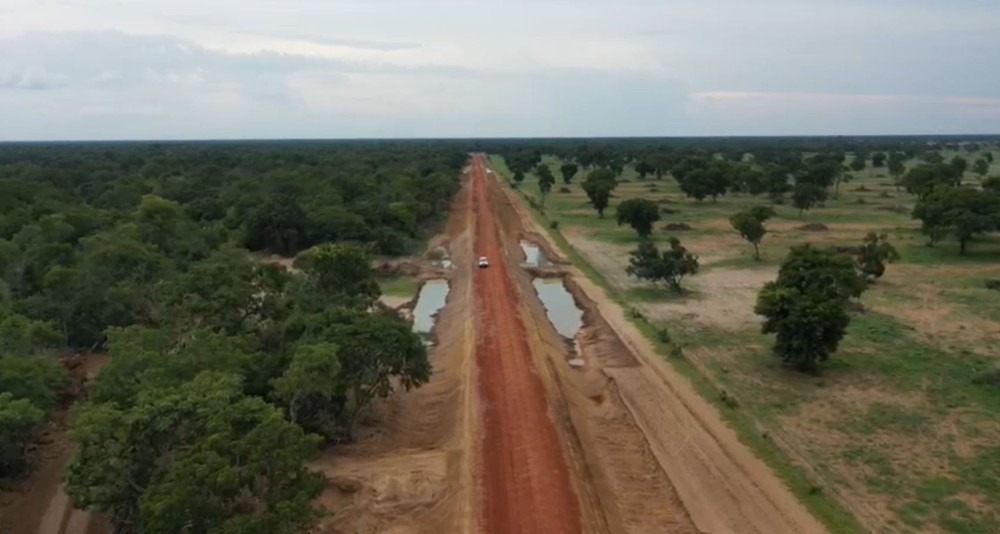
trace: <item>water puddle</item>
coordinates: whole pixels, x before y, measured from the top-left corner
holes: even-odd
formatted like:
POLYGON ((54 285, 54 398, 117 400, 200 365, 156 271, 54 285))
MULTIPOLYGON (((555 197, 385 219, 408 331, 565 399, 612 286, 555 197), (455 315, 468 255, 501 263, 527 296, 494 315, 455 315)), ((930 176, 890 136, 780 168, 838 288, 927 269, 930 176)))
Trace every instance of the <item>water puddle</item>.
POLYGON ((436 315, 445 305, 449 289, 448 280, 440 279, 433 279, 425 282, 421 288, 413 312, 413 331, 426 337, 432 332, 436 319, 436 315))
POLYGON ((559 334, 568 339, 574 340, 577 332, 583 325, 582 317, 583 313, 576 305, 574 300, 561 279, 546 279, 538 278, 532 281, 537 294, 544 305, 548 316, 559 334))
POLYGON ((543 267, 550 264, 543 250, 535 243, 521 239, 520 244, 526 258, 525 265, 533 267, 543 267))

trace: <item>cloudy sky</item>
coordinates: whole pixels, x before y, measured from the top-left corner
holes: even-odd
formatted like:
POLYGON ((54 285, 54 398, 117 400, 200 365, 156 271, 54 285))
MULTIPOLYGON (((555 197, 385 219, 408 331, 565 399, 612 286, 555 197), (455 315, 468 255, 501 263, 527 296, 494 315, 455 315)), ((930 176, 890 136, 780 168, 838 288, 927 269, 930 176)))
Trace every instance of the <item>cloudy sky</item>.
POLYGON ((93 139, 289 138, 407 137, 1000 133, 1000 2, 991 0, 417 0, 0 0, 0 140, 93 139))

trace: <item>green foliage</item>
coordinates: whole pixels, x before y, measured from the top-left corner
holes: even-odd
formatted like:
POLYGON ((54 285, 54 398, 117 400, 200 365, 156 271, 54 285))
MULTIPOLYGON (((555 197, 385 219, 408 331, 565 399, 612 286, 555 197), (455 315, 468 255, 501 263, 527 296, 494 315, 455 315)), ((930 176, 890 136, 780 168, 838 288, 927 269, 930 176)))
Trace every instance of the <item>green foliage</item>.
POLYGON ((30 357, 10 355, 0 355, 0 393, 10 393, 16 399, 26 399, 34 406, 44 411, 48 411, 55 407, 59 393, 69 385, 69 376, 65 369, 53 359, 42 357, 30 357))
POLYGON ((875 168, 880 168, 884 167, 887 157, 884 152, 877 152, 872 155, 872 166, 875 168))
POLYGON ((871 282, 881 277, 885 271, 885 264, 897 261, 900 257, 894 246, 889 243, 887 233, 877 234, 869 231, 865 238, 861 252, 856 259, 856 264, 866 281, 871 282))
POLYGON ((809 244, 804 244, 792 248, 779 269, 778 286, 797 289, 805 294, 817 294, 831 299, 846 300, 859 297, 866 288, 866 283, 857 273, 852 259, 838 254, 831 249, 817 248, 809 244))
POLYGON ((336 435, 336 416, 341 396, 340 363, 337 357, 337 347, 331 343, 301 344, 283 375, 274 380, 274 396, 285 406, 290 420, 308 430, 330 436, 336 435))
POLYGON ((654 201, 643 198, 633 198, 625 200, 618 205, 617 212, 617 224, 620 226, 627 223, 637 232, 640 238, 646 238, 651 234, 653 224, 660 219, 659 207, 654 201))
POLYGON ((923 164, 912 169, 902 178, 902 184, 908 192, 917 196, 919 200, 923 200, 936 190, 955 187, 961 183, 962 174, 957 167, 950 164, 937 163, 935 164, 923 164))
POLYGON ((538 165, 535 170, 535 172, 538 177, 538 183, 541 194, 541 202, 543 209, 544 207, 545 199, 555 182, 555 178, 548 165, 543 163, 538 165))
POLYGON ((686 158, 673 168, 672 172, 683 192, 688 196, 700 201, 710 197, 714 199, 725 194, 730 187, 733 180, 734 169, 727 161, 709 157, 694 156, 686 158))
POLYGON ((858 296, 864 287, 864 281, 856 272, 850 259, 836 255, 833 251, 814 248, 810 244, 792 248, 781 268, 777 280, 766 284, 760 292, 754 312, 766 318, 761 332, 776 334, 775 353, 790 365, 801 371, 817 372, 820 364, 836 351, 850 321, 846 308, 849 298, 858 296))
POLYGON ((37 428, 44 420, 45 412, 37 407, 27 398, 18 398, 11 393, 0 391, 0 477, 7 477, 21 473, 27 468, 27 448, 31 441, 37 428))
POLYGON ((751 243, 754 249, 754 260, 760 261, 759 245, 766 233, 766 229, 764 223, 776 214, 772 208, 764 206, 754 206, 736 213, 730 217, 730 224, 744 239, 751 243))
POLYGON ((981 185, 982 185, 983 190, 994 193, 1000 194, 1000 176, 993 176, 983 180, 981 185))
POLYGON ((599 217, 603 217, 604 211, 608 205, 611 193, 615 188, 617 184, 614 173, 604 168, 600 168, 592 171, 588 174, 583 183, 583 188, 589 199, 593 207, 597 210, 599 217))
POLYGON ((626 269, 627 274, 655 282, 664 281, 672 291, 679 293, 683 291, 681 281, 686 276, 696 274, 699 267, 698 258, 681 245, 678 238, 670 237, 670 249, 661 252, 651 240, 642 240, 637 249, 631 252, 629 265, 626 269))
POLYGON ((315 453, 319 441, 284 419, 280 411, 257 398, 243 396, 239 377, 222 373, 206 372, 179 386, 145 390, 132 406, 98 403, 86 405, 73 425, 72 435, 79 447, 66 475, 66 489, 77 505, 98 510, 108 517, 119 532, 170 533, 188 530, 199 532, 299 532, 312 525, 317 515, 310 502, 323 488, 318 476, 309 472, 303 463, 315 453))
POLYGON ((579 169, 578 165, 574 163, 565 163, 560 166, 560 173, 565 184, 570 184, 573 178, 577 173, 579 169))
POLYGON ((985 177, 989 171, 990 167, 990 162, 983 158, 978 158, 974 163, 972 168, 973 172, 981 177, 985 177))
POLYGON ((806 210, 808 210, 825 201, 827 197, 827 191, 823 186, 809 182, 800 182, 795 184, 792 194, 793 205, 798 208, 800 216, 806 210))
POLYGON ((371 307, 381 294, 374 270, 371 265, 371 257, 367 250, 357 245, 345 244, 324 244, 311 249, 297 258, 295 265, 306 274, 301 297, 331 301, 350 307, 365 309, 371 307))
POLYGON ((922 220, 922 232, 928 235, 932 244, 951 234, 958 240, 960 247, 960 254, 965 254, 969 241, 975 236, 1000 228, 1000 194, 989 190, 983 191, 965 187, 941 187, 935 189, 919 200, 912 213, 913 218, 922 220))
POLYGON ((117 328, 109 330, 108 343, 109 363, 105 365, 91 389, 90 396, 95 402, 112 403, 122 406, 131 406, 144 390, 155 388, 173 388, 188 382, 203 371, 216 371, 246 376, 255 355, 246 339, 203 330, 185 332, 184 339, 178 339, 169 331, 134 326, 126 328, 117 328))
POLYGON ((863 154, 858 154, 851 160, 850 166, 851 170, 857 172, 863 171, 867 165, 865 158, 863 154))

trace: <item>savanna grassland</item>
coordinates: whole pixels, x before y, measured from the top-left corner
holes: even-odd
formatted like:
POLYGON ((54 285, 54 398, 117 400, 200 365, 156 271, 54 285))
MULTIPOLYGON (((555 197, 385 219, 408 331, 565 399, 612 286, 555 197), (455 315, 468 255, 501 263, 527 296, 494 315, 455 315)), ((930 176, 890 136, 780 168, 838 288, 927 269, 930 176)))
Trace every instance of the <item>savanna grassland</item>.
MULTIPOLYGON (((541 159, 557 177, 538 216, 587 273, 611 290, 672 362, 718 404, 741 438, 773 467, 832 531, 985 533, 1000 531, 1000 388, 994 378, 1000 356, 1000 292, 986 288, 986 280, 1000 277, 1000 235, 988 233, 972 241, 963 256, 954 240, 944 239, 931 248, 911 214, 917 198, 896 185, 885 167, 874 168, 869 158, 826 202, 800 214, 789 200, 773 206, 777 215, 765 223, 768 231, 761 245, 762 261, 753 261, 753 248, 730 227, 730 215, 756 204, 772 205, 767 195, 730 194, 700 202, 686 196, 671 175, 639 177, 633 162, 623 167, 603 219, 597 215, 581 185, 588 171, 583 167, 567 185, 561 179, 559 158, 547 155, 541 159), (773 338, 760 334, 761 318, 753 313, 759 289, 774 278, 790 247, 804 243, 835 247, 857 247, 868 232, 886 233, 901 257, 861 297, 839 349, 816 376, 788 370, 772 353, 773 338), (622 200, 638 197, 654 200, 661 210, 651 238, 662 247, 672 235, 700 258, 700 272, 684 279, 684 294, 628 276, 629 253, 639 240, 631 227, 616 224, 615 209, 622 200), (665 229, 682 223, 690 229, 665 229)), ((536 173, 531 171, 517 188, 537 207, 541 199, 536 173)), ((502 157, 493 156, 493 163, 508 180, 513 176, 502 157)), ((960 153, 964 157, 1000 156, 996 147, 988 145, 979 154, 960 153)), ((966 171, 963 182, 977 184, 981 175, 966 171)), ((993 162, 985 176, 1000 174, 1000 166, 993 162)), ((946 161, 960 152, 946 150, 940 152, 946 161)))

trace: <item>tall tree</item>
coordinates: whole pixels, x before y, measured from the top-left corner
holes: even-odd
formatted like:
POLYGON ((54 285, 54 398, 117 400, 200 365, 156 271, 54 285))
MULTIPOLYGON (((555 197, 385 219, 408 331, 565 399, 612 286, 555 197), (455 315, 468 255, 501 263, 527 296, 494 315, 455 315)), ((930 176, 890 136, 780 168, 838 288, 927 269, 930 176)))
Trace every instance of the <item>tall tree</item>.
POLYGON ((958 240, 961 254, 966 254, 968 242, 974 237, 1000 228, 1000 195, 994 192, 974 189, 966 187, 945 187, 934 190, 918 201, 911 216, 922 221, 922 231, 930 237, 931 244, 950 234, 958 240))
POLYGON ((593 207, 597 210, 599 217, 603 218, 604 211, 608 206, 611 194, 617 184, 614 175, 606 169, 600 168, 592 171, 588 174, 583 184, 583 188, 587 195, 593 207))
POLYGON ((869 232, 865 237, 861 252, 856 259, 857 268, 868 282, 873 282, 884 274, 886 268, 885 264, 894 262, 899 259, 899 255, 895 248, 888 240, 888 235, 884 233, 880 234, 869 232))
POLYGON ((544 210, 545 200, 552 187, 555 182, 555 179, 548 164, 542 163, 537 166, 535 171, 538 178, 538 184, 541 195, 541 205, 544 210))
POLYGON ((980 176, 981 178, 986 176, 989 172, 990 164, 985 158, 979 158, 974 162, 973 167, 973 172, 980 176))
POLYGON ((617 212, 617 222, 620 227, 623 224, 628 224, 636 231, 640 238, 647 238, 651 233, 653 224, 660 219, 659 209, 657 204, 651 200, 643 198, 633 198, 625 200, 618 205, 617 212))
POLYGON ((787 363, 802 371, 817 372, 820 364, 836 351, 850 321, 846 308, 849 298, 859 295, 864 287, 864 281, 856 272, 852 261, 828 249, 817 249, 808 244, 792 248, 781 268, 776 281, 767 283, 760 292, 754 312, 765 318, 761 333, 776 333, 775 353, 787 363))
POLYGON ((102 512, 113 524, 117 532, 163 534, 179 532, 268 532, 293 534, 311 526, 318 516, 310 501, 323 489, 319 476, 307 470, 304 462, 316 453, 319 440, 284 419, 280 411, 258 398, 244 397, 238 376, 208 372, 178 387, 146 390, 134 406, 98 403, 86 405, 74 423, 71 433, 79 448, 66 474, 66 489, 77 505, 102 512))
POLYGON ((766 229, 763 223, 776 214, 772 208, 763 206, 754 206, 745 210, 736 213, 730 217, 730 225, 746 240, 753 245, 754 253, 754 260, 760 261, 759 245, 766 233, 766 229))
POLYGON ((579 170, 579 166, 575 163, 565 163, 560 166, 560 172, 564 183, 568 185, 570 184, 573 178, 579 170))
POLYGON ((304 298, 308 296, 341 303, 346 306, 368 310, 381 295, 381 291, 372 268, 371 257, 365 248, 350 244, 325 244, 313 248, 298 257, 294 265, 306 274, 304 282, 306 293, 300 296, 304 298))

